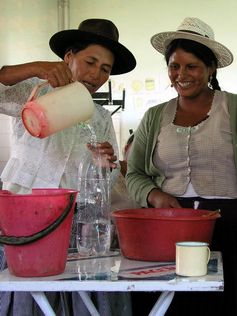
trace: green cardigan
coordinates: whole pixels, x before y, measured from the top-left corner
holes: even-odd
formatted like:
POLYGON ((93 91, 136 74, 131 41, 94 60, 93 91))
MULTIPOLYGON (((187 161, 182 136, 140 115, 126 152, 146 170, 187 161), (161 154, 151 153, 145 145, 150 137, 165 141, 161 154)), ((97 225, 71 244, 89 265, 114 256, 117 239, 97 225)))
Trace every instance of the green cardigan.
MULTIPOLYGON (((163 182, 165 178, 161 171, 154 166, 152 159, 152 154, 154 150, 160 129, 160 121, 162 112, 168 102, 166 102, 148 109, 139 125, 138 129, 136 131, 130 156, 128 162, 128 171, 126 177, 126 182, 129 193, 133 199, 143 207, 148 207, 147 201, 147 197, 150 191, 155 188, 161 188, 163 182)), ((237 95, 226 92, 222 92, 227 96, 228 107, 230 115, 230 121, 232 133, 233 144, 235 164, 237 170, 237 95)))

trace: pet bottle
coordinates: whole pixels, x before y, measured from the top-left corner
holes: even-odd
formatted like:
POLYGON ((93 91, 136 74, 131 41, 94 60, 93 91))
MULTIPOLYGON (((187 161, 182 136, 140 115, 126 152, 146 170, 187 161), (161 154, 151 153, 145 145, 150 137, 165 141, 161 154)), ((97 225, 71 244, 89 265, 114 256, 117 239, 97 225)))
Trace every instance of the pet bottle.
POLYGON ((78 251, 81 256, 98 256, 106 254, 109 250, 111 237, 110 236, 111 227, 110 210, 110 171, 107 160, 103 159, 102 155, 99 154, 94 151, 87 150, 84 155, 84 158, 79 167, 79 187, 77 221, 77 234, 76 238, 78 251))

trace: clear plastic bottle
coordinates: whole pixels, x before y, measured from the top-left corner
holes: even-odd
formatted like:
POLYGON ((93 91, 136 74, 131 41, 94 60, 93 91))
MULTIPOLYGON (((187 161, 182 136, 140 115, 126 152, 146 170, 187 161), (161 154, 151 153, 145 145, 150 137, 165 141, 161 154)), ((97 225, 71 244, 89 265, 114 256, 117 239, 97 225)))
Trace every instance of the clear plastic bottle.
POLYGON ((78 252, 83 256, 103 255, 109 251, 111 239, 110 233, 111 229, 110 208, 110 171, 107 163, 100 154, 93 153, 89 150, 87 150, 83 160, 79 167, 78 207, 77 220, 77 234, 76 239, 78 252))

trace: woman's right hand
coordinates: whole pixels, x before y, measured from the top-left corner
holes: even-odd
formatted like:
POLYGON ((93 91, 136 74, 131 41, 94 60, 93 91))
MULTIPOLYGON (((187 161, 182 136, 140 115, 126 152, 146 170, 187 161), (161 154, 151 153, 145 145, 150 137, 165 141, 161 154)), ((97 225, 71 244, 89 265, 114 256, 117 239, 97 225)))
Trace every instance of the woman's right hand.
POLYGON ((155 208, 181 208, 181 206, 175 197, 172 196, 166 193, 161 191, 158 189, 153 189, 149 194, 147 200, 148 200, 148 204, 155 208))
POLYGON ((36 69, 37 74, 40 79, 44 79, 48 81, 52 87, 57 87, 66 85, 73 81, 72 79, 72 75, 71 71, 68 66, 64 61, 57 62, 53 62, 39 61, 41 62, 36 62, 35 67, 37 67, 37 71, 36 69))
POLYGON ((27 79, 34 77, 38 77, 39 79, 43 79, 48 81, 52 87, 57 87, 66 85, 73 81, 72 79, 72 75, 71 71, 67 65, 64 61, 55 62, 41 61, 31 62, 17 65, 3 66, 0 70, 0 82, 5 85, 9 85, 10 86, 27 79))

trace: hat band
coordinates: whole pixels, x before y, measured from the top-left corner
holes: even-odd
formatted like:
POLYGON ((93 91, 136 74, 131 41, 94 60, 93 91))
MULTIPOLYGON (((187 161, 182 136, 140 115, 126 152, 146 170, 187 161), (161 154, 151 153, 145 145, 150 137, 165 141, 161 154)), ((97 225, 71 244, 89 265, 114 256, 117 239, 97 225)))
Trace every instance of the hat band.
POLYGON ((189 33, 190 33, 201 36, 207 38, 209 38, 209 36, 205 35, 203 35, 199 33, 192 31, 185 30, 179 29, 178 31, 189 33))

